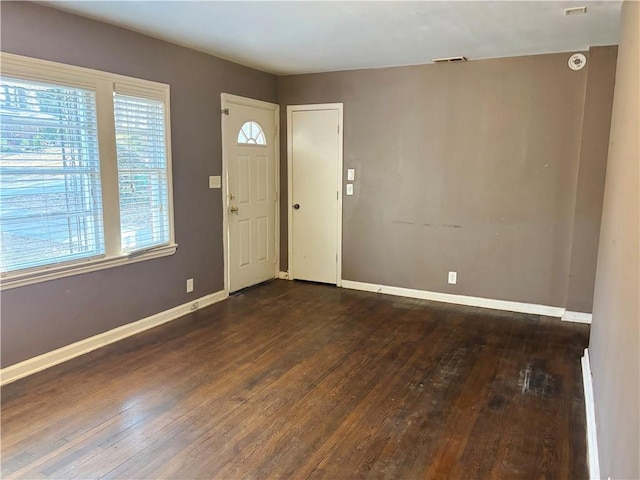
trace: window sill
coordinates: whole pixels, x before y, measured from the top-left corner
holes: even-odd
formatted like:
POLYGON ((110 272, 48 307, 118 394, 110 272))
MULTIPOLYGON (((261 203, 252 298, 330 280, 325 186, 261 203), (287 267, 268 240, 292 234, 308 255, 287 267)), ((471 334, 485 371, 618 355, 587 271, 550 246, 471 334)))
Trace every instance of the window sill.
POLYGON ((2 278, 0 282, 0 290, 6 290, 75 275, 83 274, 105 269, 172 255, 176 252, 178 244, 171 244, 160 247, 140 252, 134 252, 130 254, 125 254, 114 257, 95 259, 88 260, 71 264, 47 267, 34 271, 22 272, 14 274, 10 274, 2 278))

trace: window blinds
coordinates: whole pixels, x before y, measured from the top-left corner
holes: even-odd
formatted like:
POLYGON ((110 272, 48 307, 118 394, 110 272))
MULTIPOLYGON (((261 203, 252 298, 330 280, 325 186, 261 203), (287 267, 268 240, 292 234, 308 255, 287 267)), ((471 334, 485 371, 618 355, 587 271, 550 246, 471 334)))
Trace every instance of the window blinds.
POLYGON ((104 253, 99 155, 97 134, 95 93, 90 90, 3 77, 0 81, 0 216, 1 220, 0 243, 0 264, 2 273, 101 255, 104 253))
POLYGON ((114 106, 118 175, 120 199, 121 243, 123 252, 132 252, 157 246, 168 244, 170 239, 169 203, 168 192, 164 102, 115 92, 114 97, 114 106))

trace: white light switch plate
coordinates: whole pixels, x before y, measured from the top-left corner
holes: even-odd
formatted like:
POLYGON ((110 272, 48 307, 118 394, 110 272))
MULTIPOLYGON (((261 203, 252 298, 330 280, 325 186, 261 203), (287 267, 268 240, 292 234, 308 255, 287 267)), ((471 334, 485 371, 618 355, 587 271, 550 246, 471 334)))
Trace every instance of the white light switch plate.
POLYGON ((349 195, 353 195, 354 190, 353 189, 353 184, 346 184, 346 195, 351 196, 349 195))
POLYGON ((221 176, 209 176, 209 187, 210 189, 221 188, 221 176))
POLYGON ((355 179, 355 169, 347 169, 347 180, 352 181, 356 180, 355 179))

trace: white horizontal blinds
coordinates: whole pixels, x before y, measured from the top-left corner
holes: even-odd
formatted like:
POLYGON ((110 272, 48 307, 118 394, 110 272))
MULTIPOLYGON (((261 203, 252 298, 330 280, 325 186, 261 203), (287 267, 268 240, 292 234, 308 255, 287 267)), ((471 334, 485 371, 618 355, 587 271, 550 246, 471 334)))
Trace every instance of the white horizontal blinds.
POLYGON ((97 256, 104 253, 99 156, 98 150, 95 91, 1 76, 0 81, 0 264, 3 273, 97 256))
POLYGON ((123 252, 130 252, 170 243, 170 229, 165 126, 165 107, 163 101, 115 93, 114 100, 115 125, 120 205, 121 243, 123 252))

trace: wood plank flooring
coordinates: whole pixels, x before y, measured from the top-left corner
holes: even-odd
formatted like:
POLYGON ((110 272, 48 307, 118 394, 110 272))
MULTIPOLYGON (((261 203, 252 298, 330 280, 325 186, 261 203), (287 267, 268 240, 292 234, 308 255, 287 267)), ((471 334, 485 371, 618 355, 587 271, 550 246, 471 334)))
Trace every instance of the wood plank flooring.
POLYGON ((548 318, 448 305, 297 282, 273 281, 190 315, 21 380, 2 388, 2 478, 78 478, 283 479, 324 478, 449 479, 528 478, 587 479, 584 411, 580 359, 588 341, 589 327, 548 318))

